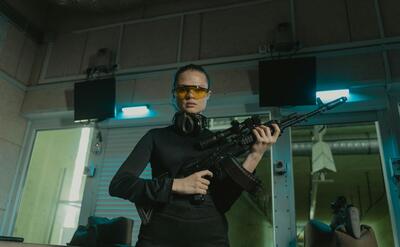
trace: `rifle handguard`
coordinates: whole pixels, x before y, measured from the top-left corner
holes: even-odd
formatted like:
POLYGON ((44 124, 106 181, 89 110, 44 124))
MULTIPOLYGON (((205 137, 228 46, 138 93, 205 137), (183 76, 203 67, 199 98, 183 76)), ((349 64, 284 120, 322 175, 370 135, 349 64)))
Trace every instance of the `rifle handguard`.
POLYGON ((230 178, 242 188, 248 192, 253 193, 254 193, 258 192, 261 188, 261 180, 251 173, 244 168, 242 166, 235 157, 229 156, 225 156, 220 162, 221 167, 227 174, 230 178))

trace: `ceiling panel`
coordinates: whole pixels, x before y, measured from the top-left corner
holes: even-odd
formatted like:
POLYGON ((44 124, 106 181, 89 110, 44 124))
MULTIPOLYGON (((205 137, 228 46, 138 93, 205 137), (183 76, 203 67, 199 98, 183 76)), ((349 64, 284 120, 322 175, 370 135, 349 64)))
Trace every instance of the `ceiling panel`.
POLYGON ((107 0, 46 0, 48 3, 62 7, 87 11, 104 12, 124 10, 124 9, 129 8, 140 5, 140 4, 144 3, 144 0, 111 0, 113 1, 107 0))

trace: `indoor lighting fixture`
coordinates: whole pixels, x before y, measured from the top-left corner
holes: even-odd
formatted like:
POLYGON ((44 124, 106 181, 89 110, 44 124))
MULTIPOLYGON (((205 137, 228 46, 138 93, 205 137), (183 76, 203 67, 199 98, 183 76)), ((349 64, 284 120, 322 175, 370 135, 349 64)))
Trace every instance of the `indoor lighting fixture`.
POLYGON ((341 89, 343 90, 338 90, 320 91, 316 92, 316 98, 318 98, 323 102, 321 103, 326 103, 334 100, 338 98, 343 97, 349 98, 349 94, 350 94, 348 89, 341 89))
POLYGON ((150 116, 150 111, 148 106, 134 106, 132 107, 124 107, 121 109, 123 118, 137 118, 146 117, 150 116))

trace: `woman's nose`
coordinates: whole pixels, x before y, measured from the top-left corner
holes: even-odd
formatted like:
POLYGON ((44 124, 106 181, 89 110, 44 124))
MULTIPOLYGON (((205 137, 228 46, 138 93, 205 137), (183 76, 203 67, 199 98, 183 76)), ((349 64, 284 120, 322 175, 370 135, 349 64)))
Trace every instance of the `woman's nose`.
POLYGON ((190 88, 186 93, 186 98, 188 99, 193 98, 193 92, 190 88))

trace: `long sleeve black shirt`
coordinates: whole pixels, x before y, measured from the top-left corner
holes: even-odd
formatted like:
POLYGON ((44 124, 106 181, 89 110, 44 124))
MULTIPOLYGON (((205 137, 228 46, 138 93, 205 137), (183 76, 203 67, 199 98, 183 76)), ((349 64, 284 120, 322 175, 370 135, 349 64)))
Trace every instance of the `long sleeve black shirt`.
MULTIPOLYGON (((211 134, 211 131, 205 130, 197 136, 183 135, 179 134, 172 125, 168 127, 153 129, 146 133, 137 144, 133 150, 114 176, 110 184, 109 191, 110 195, 123 198, 135 203, 150 205, 158 205, 171 203, 173 195, 172 188, 173 179, 177 174, 182 166, 189 160, 200 157, 205 152, 196 148, 195 144, 201 139, 211 134), (149 162, 150 162, 152 170, 152 179, 143 179, 139 177, 149 162), (161 175, 166 173, 169 175, 160 177, 161 175)), ((221 181, 213 181, 210 186, 212 189, 211 194, 212 200, 219 212, 223 213, 227 211, 243 190, 228 177, 221 181)))

